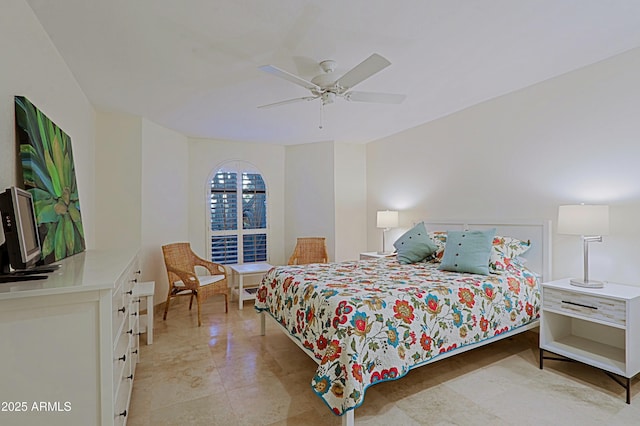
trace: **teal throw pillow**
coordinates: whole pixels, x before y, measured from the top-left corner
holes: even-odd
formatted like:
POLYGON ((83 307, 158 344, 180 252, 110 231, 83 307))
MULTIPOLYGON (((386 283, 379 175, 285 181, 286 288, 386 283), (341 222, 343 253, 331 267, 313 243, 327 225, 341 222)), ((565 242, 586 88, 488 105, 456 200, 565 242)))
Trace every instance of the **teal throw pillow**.
POLYGON ((463 272, 486 275, 489 275, 489 261, 496 229, 494 228, 484 231, 475 230, 471 231, 448 231, 447 236, 447 240, 443 257, 439 269, 448 271, 459 272, 463 272))
POLYGON ((397 258, 400 264, 409 264, 419 262, 424 260, 435 252, 437 248, 436 244, 432 241, 427 232, 424 223, 420 222, 411 229, 405 233, 394 242, 394 246, 397 251, 397 258))

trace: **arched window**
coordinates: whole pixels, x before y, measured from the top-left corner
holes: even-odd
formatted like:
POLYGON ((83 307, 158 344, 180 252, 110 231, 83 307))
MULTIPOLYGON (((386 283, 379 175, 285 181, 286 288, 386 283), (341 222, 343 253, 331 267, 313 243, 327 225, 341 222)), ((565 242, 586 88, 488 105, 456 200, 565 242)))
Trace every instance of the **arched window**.
POLYGON ((213 174, 210 181, 210 226, 211 260, 218 263, 227 264, 267 261, 267 217, 266 213, 267 197, 266 185, 264 179, 254 166, 242 162, 227 162, 213 174))

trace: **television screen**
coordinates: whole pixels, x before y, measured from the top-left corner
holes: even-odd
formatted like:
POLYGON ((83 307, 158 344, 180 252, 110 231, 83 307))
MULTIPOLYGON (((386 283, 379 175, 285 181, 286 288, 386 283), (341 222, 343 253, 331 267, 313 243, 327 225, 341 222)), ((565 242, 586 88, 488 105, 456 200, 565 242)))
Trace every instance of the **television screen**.
MULTIPOLYGON (((11 266, 16 270, 27 269, 34 266, 41 259, 41 251, 35 214, 33 199, 31 193, 16 187, 10 187, 4 193, 0 194, 0 210, 2 213, 2 219, 5 238, 5 244, 11 266)), ((5 269, 7 265, 3 265, 5 269)))

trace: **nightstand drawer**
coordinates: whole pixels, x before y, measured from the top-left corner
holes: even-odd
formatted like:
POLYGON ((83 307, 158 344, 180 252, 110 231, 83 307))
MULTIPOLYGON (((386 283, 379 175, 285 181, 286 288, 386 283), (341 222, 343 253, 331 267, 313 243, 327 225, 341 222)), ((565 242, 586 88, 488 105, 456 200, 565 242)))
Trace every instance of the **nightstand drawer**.
POLYGON ((547 287, 543 289, 543 309, 553 310, 558 312, 562 312, 568 315, 574 314, 591 319, 617 324, 622 326, 626 326, 626 302, 623 300, 611 299, 600 296, 577 293, 547 287))

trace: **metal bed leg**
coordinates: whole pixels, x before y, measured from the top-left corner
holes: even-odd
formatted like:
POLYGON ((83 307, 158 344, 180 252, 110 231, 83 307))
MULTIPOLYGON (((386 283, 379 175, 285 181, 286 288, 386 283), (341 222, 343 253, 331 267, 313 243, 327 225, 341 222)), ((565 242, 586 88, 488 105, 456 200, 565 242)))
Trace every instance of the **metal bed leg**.
POLYGON ((342 426, 355 426, 354 414, 354 410, 353 409, 348 411, 342 416, 342 426))

